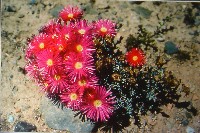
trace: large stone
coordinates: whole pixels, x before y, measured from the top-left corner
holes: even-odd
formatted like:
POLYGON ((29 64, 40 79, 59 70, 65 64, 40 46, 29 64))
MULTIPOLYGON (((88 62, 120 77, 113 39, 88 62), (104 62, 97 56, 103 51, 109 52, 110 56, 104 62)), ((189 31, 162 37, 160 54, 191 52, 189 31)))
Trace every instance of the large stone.
POLYGON ((67 130, 73 133, 87 133, 91 132, 94 127, 94 123, 93 125, 92 123, 87 121, 83 122, 78 117, 74 117, 75 113, 75 112, 69 109, 65 108, 61 109, 54 105, 52 103, 49 99, 45 98, 44 97, 41 103, 41 107, 40 107, 42 115, 44 118, 47 125, 51 128, 59 130, 67 130))
POLYGON ((151 15, 152 11, 150 11, 150 10, 145 8, 141 6, 138 6, 133 9, 138 15, 139 15, 144 18, 149 19, 151 15))

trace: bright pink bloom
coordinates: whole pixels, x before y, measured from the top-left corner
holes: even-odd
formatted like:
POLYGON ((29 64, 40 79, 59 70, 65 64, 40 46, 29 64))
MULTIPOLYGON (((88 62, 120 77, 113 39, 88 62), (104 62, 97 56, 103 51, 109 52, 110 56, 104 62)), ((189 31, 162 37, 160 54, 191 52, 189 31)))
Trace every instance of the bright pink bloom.
POLYGON ((109 20, 101 20, 103 19, 99 20, 93 25, 95 26, 95 30, 94 31, 96 32, 97 36, 99 36, 103 37, 108 36, 112 37, 116 35, 116 31, 115 28, 116 24, 109 20))
POLYGON ((136 48, 132 48, 129 52, 126 53, 126 60, 130 65, 135 67, 136 66, 142 66, 144 63, 144 54, 142 50, 136 48))
POLYGON ((64 92, 69 89, 69 83, 68 85, 69 81, 68 83, 69 80, 66 74, 62 70, 58 70, 57 72, 48 76, 47 74, 45 81, 46 79, 46 91, 48 92, 50 91, 52 93, 59 93, 64 92))
POLYGON ((84 37, 80 36, 75 38, 74 39, 72 45, 71 43, 72 47, 71 45, 71 50, 72 50, 77 53, 82 55, 83 56, 91 55, 90 56, 95 52, 95 49, 93 41, 91 37, 87 36, 84 37))
POLYGON ((25 66, 25 71, 26 69, 27 75, 28 75, 32 78, 37 80, 39 77, 39 72, 38 67, 36 62, 32 62, 30 63, 25 66))
POLYGON ((58 71, 57 70, 62 68, 62 59, 60 55, 58 54, 60 53, 55 53, 52 51, 48 49, 46 50, 45 50, 41 52, 38 54, 37 55, 37 61, 40 72, 41 70, 44 73, 51 74, 49 75, 54 74, 58 71))
POLYGON ((72 89, 71 89, 66 92, 63 92, 60 96, 62 104, 63 103, 69 108, 74 109, 72 110, 76 110, 80 109, 80 107, 82 100, 82 96, 79 91, 79 90, 74 88, 72 89))
POLYGON ((60 17, 64 20, 63 21, 67 22, 68 21, 73 21, 77 20, 81 18, 83 14, 83 12, 80 8, 76 6, 74 7, 70 5, 64 8, 64 9, 60 11, 59 16, 60 17))
POLYGON ((29 44, 29 47, 31 51, 33 54, 38 54, 36 53, 40 52, 45 49, 49 48, 51 44, 51 38, 49 38, 49 36, 45 34, 40 34, 37 36, 35 36, 29 44))
POLYGON ((84 115, 85 113, 87 117, 95 121, 105 121, 109 119, 113 112, 114 111, 115 97, 113 97, 111 92, 106 90, 106 88, 104 87, 99 86, 95 88, 91 88, 85 89, 85 91, 83 95, 83 102, 81 107, 81 111, 83 111, 84 115))
POLYGON ((63 39, 63 41, 64 39, 66 43, 69 43, 72 39, 73 36, 74 38, 74 32, 75 32, 73 27, 72 24, 68 24, 70 25, 64 25, 61 30, 60 33, 63 39))
POLYGON ((74 27, 77 34, 82 35, 92 36, 92 28, 93 28, 91 24, 88 24, 87 20, 81 20, 76 22, 75 21, 74 27))
POLYGON ((68 57, 68 59, 64 61, 64 63, 66 70, 68 73, 69 77, 71 77, 74 83, 78 77, 79 80, 82 76, 88 77, 89 75, 93 75, 94 73, 94 69, 95 71, 94 67, 93 62, 94 64, 94 60, 93 58, 88 56, 83 56, 85 57, 78 56, 75 54, 70 54, 68 57))
POLYGON ((78 78, 72 86, 75 88, 78 88, 81 93, 83 93, 83 92, 85 88, 98 86, 98 78, 97 77, 92 75, 93 76, 87 77, 82 76, 84 77, 80 77, 80 79, 78 78))
POLYGON ((53 39, 57 38, 60 33, 61 28, 62 30, 61 20, 59 19, 54 19, 52 20, 47 24, 40 29, 39 32, 42 33, 49 35, 52 39, 53 39))

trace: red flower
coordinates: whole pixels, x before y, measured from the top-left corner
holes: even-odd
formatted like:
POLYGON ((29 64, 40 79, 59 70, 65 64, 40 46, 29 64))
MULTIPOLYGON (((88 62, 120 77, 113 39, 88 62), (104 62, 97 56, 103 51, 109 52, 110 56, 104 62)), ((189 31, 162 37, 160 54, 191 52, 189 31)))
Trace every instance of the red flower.
POLYGON ((68 21, 73 21, 81 18, 83 14, 83 12, 80 8, 76 6, 74 7, 70 5, 64 8, 64 9, 60 11, 59 16, 60 17, 64 20, 63 21, 67 22, 68 21))
POLYGON ((87 56, 81 57, 83 56, 78 56, 75 54, 71 54, 69 55, 67 60, 65 60, 64 64, 67 72, 68 72, 69 77, 71 77, 73 81, 74 83, 78 77, 79 80, 82 76, 83 76, 87 77, 94 74, 94 64, 93 66, 94 59, 91 57, 87 56))
POLYGON ((78 89, 73 88, 73 89, 68 90, 70 91, 65 92, 60 95, 61 101, 63 103, 69 108, 74 109, 72 110, 76 110, 80 109, 81 101, 82 103, 82 97, 81 99, 82 95, 79 93, 78 89))
POLYGON ((57 53, 55 53, 51 51, 48 49, 43 51, 38 54, 37 55, 37 60, 38 66, 40 71, 44 71, 42 72, 52 75, 50 74, 55 74, 59 68, 62 68, 62 60, 61 56, 57 53))
POLYGON ((129 64, 130 65, 134 67, 137 66, 142 66, 144 63, 144 54, 142 50, 136 48, 132 48, 129 52, 126 53, 126 60, 129 64))
POLYGON ((116 31, 115 28, 116 24, 109 20, 101 20, 103 19, 99 20, 95 23, 95 31, 97 35, 98 36, 99 36, 103 37, 108 36, 112 37, 116 35, 116 31))
POLYGON ((93 88, 89 88, 85 89, 83 96, 83 102, 81 107, 81 111, 83 111, 84 115, 85 113, 87 117, 95 121, 105 121, 110 118, 114 109, 113 105, 115 104, 114 97, 110 96, 113 94, 109 91, 107 91, 105 87, 98 86, 98 87, 93 88))
POLYGON ((39 74, 38 67, 36 62, 32 62, 28 64, 25 66, 25 69, 27 73, 30 77, 35 79, 38 80, 39 78, 39 74))

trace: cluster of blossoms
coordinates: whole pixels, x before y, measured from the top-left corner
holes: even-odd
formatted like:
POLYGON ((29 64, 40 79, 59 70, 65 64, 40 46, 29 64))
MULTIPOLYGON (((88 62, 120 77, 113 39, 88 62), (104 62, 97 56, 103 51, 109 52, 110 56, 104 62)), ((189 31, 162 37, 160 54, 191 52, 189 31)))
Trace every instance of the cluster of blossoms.
MULTIPOLYGON (((29 39, 25 57, 27 61, 27 64, 25 68, 29 76, 32 77, 45 93, 50 94, 55 94, 59 96, 63 104, 75 111, 79 110, 89 118, 94 121, 104 121, 109 119, 112 114, 114 110, 115 98, 112 93, 109 89, 103 86, 99 85, 99 80, 97 76, 96 77, 94 55, 96 51, 94 41, 97 38, 113 37, 116 35, 115 24, 109 20, 103 20, 103 19, 90 23, 87 20, 81 19, 83 14, 82 10, 77 7, 67 6, 59 13, 59 18, 52 20, 46 25, 39 30, 39 34, 34 36, 30 39, 29 39)), ((127 53, 127 61, 133 66, 141 65, 142 63, 143 57, 140 51, 134 48, 132 51, 127 53)))

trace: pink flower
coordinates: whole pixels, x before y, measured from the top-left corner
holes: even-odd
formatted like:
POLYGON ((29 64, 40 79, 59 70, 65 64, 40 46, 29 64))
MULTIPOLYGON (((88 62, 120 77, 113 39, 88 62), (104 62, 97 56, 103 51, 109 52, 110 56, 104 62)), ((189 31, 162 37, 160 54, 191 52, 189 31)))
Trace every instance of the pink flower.
POLYGON ((71 85, 75 88, 78 88, 81 93, 83 93, 84 89, 90 87, 94 87, 98 85, 98 78, 95 76, 93 75, 89 77, 85 77, 83 76, 79 78, 81 79, 77 78, 77 80, 71 85))
POLYGON ((34 54, 38 54, 36 53, 40 52, 45 49, 49 48, 51 44, 51 38, 49 38, 49 36, 45 34, 41 34, 43 33, 39 34, 38 36, 35 36, 29 44, 30 51, 34 54))
POLYGON ((30 63, 25 66, 25 70, 26 70, 28 75, 32 78, 37 80, 38 78, 39 80, 39 73, 38 66, 36 62, 32 62, 30 63))
POLYGON ((93 75, 94 73, 94 69, 95 71, 94 67, 93 62, 94 64, 94 59, 91 57, 87 56, 81 57, 83 56, 78 56, 75 54, 70 54, 68 57, 68 59, 64 61, 64 64, 67 72, 70 78, 71 77, 74 83, 78 77, 79 80, 82 76, 88 77, 89 75, 93 75))
POLYGON ((109 91, 107 91, 105 87, 97 86, 99 87, 91 88, 85 89, 83 96, 83 102, 81 107, 81 111, 89 118, 95 121, 105 121, 109 119, 113 112, 114 108, 113 106, 115 103, 114 98, 116 97, 110 96, 113 94, 109 91))
POLYGON ((95 26, 95 30, 94 31, 96 32, 97 36, 99 36, 103 37, 108 36, 112 37, 116 35, 116 31, 115 28, 116 24, 109 20, 101 20, 103 19, 99 20, 93 25, 95 26))
POLYGON ((52 20, 47 24, 44 26, 40 28, 39 33, 43 33, 48 35, 53 39, 57 38, 60 33, 61 28, 62 30, 61 20, 59 19, 54 19, 52 20))
POLYGON ((77 53, 82 55, 83 56, 87 56, 87 55, 91 56, 95 51, 95 49, 93 41, 91 37, 87 36, 81 37, 83 36, 79 36, 79 37, 74 38, 71 48, 73 49, 70 49, 77 53))
POLYGON ((62 70, 58 70, 57 72, 48 76, 47 74, 46 77, 45 81, 46 90, 44 90, 48 92, 50 91, 52 93, 60 93, 65 91, 69 89, 69 83, 68 85, 69 81, 68 83, 69 80, 66 74, 62 70))
POLYGON ((92 25, 88 24, 87 20, 82 20, 75 22, 74 27, 77 33, 81 35, 93 36, 92 35, 92 27, 93 29, 92 25))
POLYGON ((64 9, 60 11, 59 16, 60 17, 64 20, 63 21, 67 22, 68 21, 73 21, 77 20, 81 18, 83 14, 83 12, 80 8, 76 6, 74 7, 70 5, 64 8, 64 9))
POLYGON ((38 54, 37 55, 37 64, 38 62, 39 71, 43 71, 41 72, 49 74, 52 75, 50 74, 55 74, 59 68, 62 68, 62 60, 61 56, 57 53, 55 53, 52 51, 48 49, 46 50, 45 50, 41 52, 38 54))
POLYGON ((74 37, 74 32, 75 32, 73 27, 72 24, 68 24, 70 25, 64 25, 61 30, 60 32, 63 39, 63 41, 64 39, 67 44, 69 42, 73 39, 71 38, 74 37))
POLYGON ((78 89, 74 88, 66 92, 63 92, 60 96, 62 104, 63 103, 69 108, 74 109, 72 110, 76 110, 80 109, 80 107, 82 100, 82 95, 80 94, 78 89))

